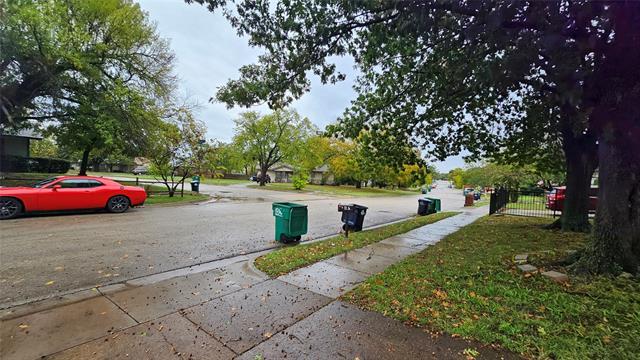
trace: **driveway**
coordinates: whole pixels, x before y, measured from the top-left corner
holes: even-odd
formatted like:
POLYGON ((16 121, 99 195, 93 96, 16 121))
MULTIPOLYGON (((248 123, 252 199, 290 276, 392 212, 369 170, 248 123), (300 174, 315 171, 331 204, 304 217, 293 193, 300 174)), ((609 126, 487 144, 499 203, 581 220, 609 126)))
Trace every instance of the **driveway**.
MULTIPOLYGON (((420 195, 410 196, 363 198, 352 199, 254 189, 238 186, 218 186, 202 185, 202 191, 222 196, 220 200, 199 204, 172 206, 151 206, 132 209, 124 214, 92 213, 84 214, 32 216, 0 222, 0 307, 79 289, 117 282, 241 254, 267 249, 279 245, 274 240, 271 201, 297 201, 309 205, 309 230, 306 240, 339 233, 341 225, 336 205, 340 202, 355 202, 370 207, 365 219, 365 226, 387 223, 414 215, 420 195)), ((431 194, 442 199, 444 210, 460 209, 464 203, 460 191, 447 189, 442 185, 431 194)))

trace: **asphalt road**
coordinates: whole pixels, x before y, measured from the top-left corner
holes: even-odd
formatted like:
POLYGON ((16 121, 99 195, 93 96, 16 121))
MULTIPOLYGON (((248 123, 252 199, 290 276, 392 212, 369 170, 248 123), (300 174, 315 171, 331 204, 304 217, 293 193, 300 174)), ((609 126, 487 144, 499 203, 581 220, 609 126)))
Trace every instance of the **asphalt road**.
MULTIPOLYGON (((256 251, 275 246, 271 201, 297 201, 309 205, 309 231, 304 240, 334 234, 340 231, 341 224, 337 207, 338 202, 355 202, 370 207, 365 219, 365 226, 386 223, 414 215, 420 195, 410 196, 362 198, 352 199, 251 189, 241 186, 203 186, 201 190, 217 195, 218 200, 202 204, 171 206, 151 206, 133 209, 123 214, 93 213, 31 216, 0 222, 0 307, 88 287, 113 283, 227 257, 256 251)), ((459 190, 451 190, 442 185, 431 194, 442 199, 444 210, 460 209, 464 202, 459 190)))

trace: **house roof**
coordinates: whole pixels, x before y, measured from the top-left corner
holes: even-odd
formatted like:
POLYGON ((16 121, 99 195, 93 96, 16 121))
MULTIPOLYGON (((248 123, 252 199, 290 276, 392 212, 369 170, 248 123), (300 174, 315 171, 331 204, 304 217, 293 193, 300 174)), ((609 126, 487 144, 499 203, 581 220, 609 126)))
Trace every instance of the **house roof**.
POLYGON ((330 171, 328 165, 325 164, 318 167, 313 170, 315 172, 322 172, 322 173, 330 171))
MULTIPOLYGON (((273 166, 273 167, 268 170, 273 171, 279 171, 290 172, 294 172, 294 168, 290 165, 286 164, 278 164, 273 166)), ((322 173, 329 172, 329 168, 327 165, 323 165, 311 170, 314 172, 320 172, 322 173)))
POLYGON ((276 165, 275 165, 271 168, 268 170, 275 171, 284 171, 293 172, 293 170, 294 170, 292 166, 285 164, 278 164, 276 165))
POLYGON ((11 131, 11 130, 4 129, 0 135, 1 136, 8 136, 26 138, 35 139, 39 140, 43 139, 43 136, 36 131, 32 129, 23 129, 11 131))

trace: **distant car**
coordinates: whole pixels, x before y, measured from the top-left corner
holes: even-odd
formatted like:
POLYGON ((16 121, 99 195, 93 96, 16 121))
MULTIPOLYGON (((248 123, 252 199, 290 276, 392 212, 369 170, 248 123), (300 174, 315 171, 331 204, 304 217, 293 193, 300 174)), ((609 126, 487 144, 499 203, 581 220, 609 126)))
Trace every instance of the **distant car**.
POLYGON ((141 166, 136 166, 132 171, 133 174, 135 175, 139 175, 148 173, 148 166, 144 165, 139 165, 141 166))
POLYGON ((0 188, 0 220, 14 218, 24 213, 50 211, 58 211, 88 209, 105 209, 113 213, 121 213, 127 211, 130 207, 143 205, 147 197, 145 190, 139 187, 127 186, 106 178, 85 176, 60 176, 43 180, 30 187, 10 187, 0 188))
MULTIPOLYGON (((566 193, 566 186, 562 186, 560 187, 554 187, 547 195, 546 207, 550 210, 559 211, 563 211, 563 204, 565 199, 566 193)), ((596 211, 598 203, 598 188, 590 188, 589 197, 589 211, 594 212, 596 211)))
MULTIPOLYGON (((260 175, 257 175, 250 177, 250 181, 260 182, 261 177, 260 175)), ((266 176, 265 183, 270 183, 271 181, 271 179, 269 175, 267 174, 266 176)))

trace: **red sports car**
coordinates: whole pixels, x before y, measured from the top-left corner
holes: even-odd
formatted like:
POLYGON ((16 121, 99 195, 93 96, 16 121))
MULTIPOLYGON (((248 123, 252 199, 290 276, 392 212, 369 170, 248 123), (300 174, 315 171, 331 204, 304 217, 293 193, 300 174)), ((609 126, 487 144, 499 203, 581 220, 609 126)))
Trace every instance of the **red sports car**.
POLYGON ((147 197, 145 190, 139 187, 127 186, 106 178, 85 176, 58 176, 41 181, 30 187, 0 187, 0 219, 9 219, 26 212, 57 211, 85 209, 102 209, 106 208, 109 212, 120 213, 127 211, 129 207, 142 205, 147 197))

